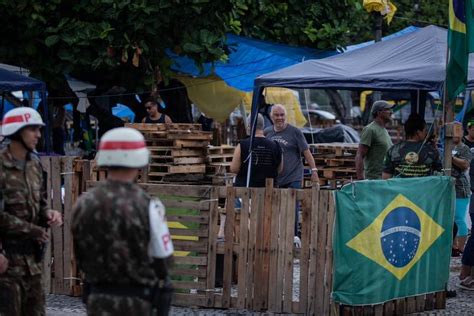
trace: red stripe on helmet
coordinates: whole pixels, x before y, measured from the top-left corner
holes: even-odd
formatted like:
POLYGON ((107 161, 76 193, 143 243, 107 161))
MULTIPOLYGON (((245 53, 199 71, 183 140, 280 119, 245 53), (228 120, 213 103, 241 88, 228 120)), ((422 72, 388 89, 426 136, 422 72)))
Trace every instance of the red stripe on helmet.
POLYGON ((3 120, 3 124, 19 123, 24 122, 25 122, 25 118, 24 115, 15 115, 17 116, 13 116, 5 117, 3 120))
POLYGON ((130 150, 146 148, 146 146, 144 141, 107 141, 103 142, 103 140, 100 144, 99 150, 130 150))

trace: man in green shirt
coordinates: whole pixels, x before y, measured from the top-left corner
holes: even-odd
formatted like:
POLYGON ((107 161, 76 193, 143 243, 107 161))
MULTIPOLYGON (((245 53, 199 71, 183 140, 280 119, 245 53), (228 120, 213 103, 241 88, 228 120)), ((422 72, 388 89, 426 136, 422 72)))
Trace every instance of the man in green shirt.
POLYGON ((382 177, 383 163, 386 152, 392 145, 390 137, 385 127, 391 120, 392 110, 392 106, 387 102, 383 100, 374 102, 371 111, 374 120, 362 130, 361 138, 356 156, 356 166, 357 178, 358 180, 369 179, 381 179, 382 177))

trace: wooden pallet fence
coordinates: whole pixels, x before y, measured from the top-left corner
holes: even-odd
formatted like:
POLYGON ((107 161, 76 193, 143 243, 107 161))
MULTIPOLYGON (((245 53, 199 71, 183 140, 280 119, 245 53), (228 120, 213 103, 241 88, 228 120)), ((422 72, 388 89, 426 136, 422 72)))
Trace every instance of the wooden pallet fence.
POLYGON ((303 190, 287 189, 276 189, 270 184, 265 188, 254 188, 250 189, 228 187, 219 189, 219 198, 226 198, 225 242, 217 244, 217 253, 224 255, 224 279, 222 293, 214 293, 215 308, 243 308, 256 311, 268 311, 278 313, 288 313, 328 315, 330 310, 330 294, 332 283, 332 231, 334 216, 334 205, 331 191, 319 191, 315 188, 303 190), (302 238, 303 245, 301 249, 294 248, 294 233, 295 211, 296 203, 300 204, 302 217, 302 238), (234 206, 235 197, 241 199, 242 207, 237 210, 234 206), (237 271, 237 277, 233 279, 233 271, 237 271))
POLYGON ((45 289, 47 293, 72 295, 75 296, 80 295, 81 289, 80 281, 81 281, 80 275, 74 258, 71 228, 72 210, 73 204, 77 199, 80 194, 84 184, 75 169, 76 157, 52 157, 46 156, 41 158, 41 162, 46 175, 47 203, 49 207, 62 213, 64 222, 63 227, 55 227, 51 229, 51 237, 46 252, 43 267, 45 289))
MULTIPOLYGON (((294 189, 275 189, 270 181, 265 188, 239 188, 218 186, 139 183, 141 187, 152 196, 159 197, 167 209, 167 217, 175 248, 176 265, 171 274, 176 291, 173 305, 215 308, 232 308, 283 313, 314 315, 397 315, 403 312, 417 312, 445 307, 446 300, 443 292, 418 296, 389 302, 382 305, 361 307, 341 306, 332 304, 330 297, 332 286, 332 236, 335 211, 332 191, 314 188, 298 190, 294 189), (300 207, 302 248, 297 249, 293 246, 295 207, 300 207), (225 214, 224 241, 218 239, 220 212, 225 214), (222 282, 217 282, 219 271, 222 271, 222 282), (241 202, 236 208, 236 199, 241 202)), ((54 260, 46 260, 45 278, 50 273, 49 281, 50 293, 75 295, 80 292, 80 275, 75 264, 70 233, 70 216, 71 206, 81 191, 98 184, 92 164, 85 161, 75 161, 69 158, 43 157, 43 163, 48 171, 49 204, 61 208, 65 218, 65 227, 53 231, 51 255, 54 260), (61 185, 71 192, 71 198, 58 199, 61 185), (66 178, 70 170, 75 171, 70 180, 66 178)))

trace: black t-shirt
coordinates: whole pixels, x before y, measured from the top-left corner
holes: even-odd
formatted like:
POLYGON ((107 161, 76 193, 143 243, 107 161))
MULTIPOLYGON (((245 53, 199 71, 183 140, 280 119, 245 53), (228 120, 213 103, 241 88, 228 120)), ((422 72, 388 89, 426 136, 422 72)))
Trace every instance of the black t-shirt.
MULTIPOLYGON (((263 137, 255 137, 253 145, 252 164, 250 182, 250 187, 265 187, 265 178, 271 178, 276 179, 278 172, 278 167, 281 161, 282 152, 279 144, 263 137)), ((241 167, 236 177, 234 186, 239 187, 245 187, 247 178, 248 166, 248 160, 250 145, 250 138, 240 141, 241 153, 241 167)))
POLYGON ((394 176, 405 177, 421 177, 433 175, 433 171, 442 171, 442 166, 438 152, 431 144, 420 142, 411 142, 405 141, 394 145, 389 149, 385 157, 384 164, 384 172, 394 176))

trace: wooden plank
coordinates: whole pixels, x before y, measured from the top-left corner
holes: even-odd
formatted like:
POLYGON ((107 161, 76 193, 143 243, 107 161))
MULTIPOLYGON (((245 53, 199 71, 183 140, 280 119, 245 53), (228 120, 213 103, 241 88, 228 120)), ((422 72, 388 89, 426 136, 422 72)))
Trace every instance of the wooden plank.
MULTIPOLYGON (((54 267, 53 294, 67 294, 64 289, 64 285, 63 281, 64 277, 64 263, 62 259, 63 255, 63 231, 62 227, 52 227, 53 245, 54 267)), ((64 216, 62 207, 61 194, 61 164, 60 157, 52 157, 51 160, 52 182, 52 196, 53 194, 52 205, 53 209, 61 212, 64 216)))
POLYGON ((161 200, 166 208, 183 208, 195 210, 208 210, 210 206, 210 202, 205 200, 201 201, 193 201, 181 199, 172 199, 174 200, 166 199, 161 199, 161 200))
POLYGON ((299 304, 298 313, 305 313, 307 309, 308 299, 308 283, 309 269, 310 253, 311 231, 311 194, 312 190, 305 190, 305 194, 301 202, 302 210, 302 220, 301 235, 302 245, 300 258, 299 262, 300 266, 300 276, 299 299, 299 304))
MULTIPOLYGON (((210 198, 209 219, 208 230, 209 228, 208 248, 208 252, 207 279, 206 283, 208 289, 214 289, 215 287, 216 261, 217 247, 218 219, 219 215, 218 210, 218 193, 215 187, 211 191, 210 198)), ((206 305, 204 306, 210 307, 214 306, 213 294, 209 290, 206 294, 206 305)))
MULTIPOLYGON (((51 293, 52 286, 51 281, 51 271, 52 255, 51 242, 48 242, 45 253, 45 257, 43 261, 43 268, 42 266, 43 276, 44 287, 46 294, 51 293)), ((50 157, 41 157, 41 163, 44 171, 45 181, 46 187, 44 188, 46 191, 46 199, 48 208, 51 208, 51 168, 50 157)), ((49 236, 49 240, 51 240, 51 232, 48 232, 49 236)))
POLYGON ((173 236, 189 236, 204 237, 208 237, 209 233, 209 231, 207 228, 197 229, 176 228, 175 228, 170 228, 170 234, 173 236))
POLYGON ((415 297, 415 304, 416 312, 423 312, 424 310, 424 305, 425 295, 419 295, 415 297))
POLYGON ((188 294, 182 293, 174 293, 172 303, 172 305, 181 306, 206 306, 206 299, 205 295, 188 294))
POLYGON ((394 301, 388 301, 390 302, 386 302, 383 304, 384 310, 384 315, 385 315, 389 316, 394 315, 395 311, 395 305, 394 301))
POLYGON ((326 191, 319 191, 319 197, 320 195, 319 204, 318 215, 319 215, 317 228, 318 232, 317 246, 316 248, 317 252, 316 267, 316 295, 315 308, 316 314, 323 314, 324 308, 324 303, 325 295, 324 296, 325 286, 324 288, 325 277, 326 251, 325 250, 327 238, 327 219, 328 211, 327 213, 328 203, 328 196, 326 191))
POLYGON ((277 278, 276 283, 274 286, 276 290, 276 294, 275 301, 276 305, 275 312, 280 313, 283 311, 284 285, 285 261, 285 246, 286 232, 287 214, 286 210, 287 206, 287 201, 289 197, 289 190, 285 189, 280 190, 279 222, 280 224, 278 233, 279 239, 278 243, 277 274, 277 278))
POLYGON ((77 276, 74 270, 73 272, 73 265, 75 266, 73 258, 73 242, 71 229, 72 223, 72 197, 76 195, 77 188, 75 186, 73 180, 73 163, 74 157, 61 157, 62 171, 64 178, 64 197, 63 234, 63 269, 64 273, 63 286, 65 292, 70 295, 72 294, 72 289, 75 282, 72 278, 77 276))
POLYGON ((180 158, 175 158, 173 159, 173 163, 178 164, 200 164, 205 163, 205 158, 203 157, 178 157, 180 158))
MULTIPOLYGON (((211 188, 210 186, 200 185, 185 185, 163 184, 158 184, 142 183, 144 184, 139 184, 146 192, 153 196, 168 195, 176 196, 179 192, 179 196, 193 197, 197 197, 202 198, 209 195, 211 188)), ((224 195, 225 198, 225 192, 224 195)))
POLYGON ((202 290, 206 290, 206 283, 204 282, 199 282, 183 281, 179 281, 175 280, 171 283, 173 283, 173 287, 176 289, 191 289, 202 290))
POLYGON ((275 189, 273 190, 272 205, 271 230, 270 253, 269 279, 268 304, 268 310, 272 312, 277 310, 281 310, 281 295, 277 291, 276 285, 279 281, 280 275, 278 275, 278 253, 280 221, 280 212, 281 194, 281 190, 275 189))
POLYGON ((315 315, 317 313, 315 309, 316 307, 316 301, 317 297, 320 293, 316 292, 317 272, 317 266, 318 254, 317 250, 318 236, 318 229, 317 229, 320 216, 320 211, 319 202, 320 198, 319 193, 315 185, 311 190, 311 237, 309 253, 310 259, 308 273, 308 295, 307 314, 315 315))
POLYGON ((293 253, 295 230, 295 222, 296 194, 294 189, 288 189, 289 195, 287 200, 286 215, 286 235, 284 243, 285 244, 284 257, 284 262, 285 266, 284 271, 284 291, 283 312, 290 313, 292 312, 293 286, 293 253))
POLYGON ((270 251, 271 236, 272 232, 271 227, 271 221, 273 213, 272 210, 273 186, 273 179, 266 179, 266 183, 263 209, 264 213, 263 218, 263 250, 262 257, 263 261, 262 265, 261 290, 260 294, 259 302, 261 302, 260 309, 264 310, 268 309, 268 301, 269 279, 270 251))
POLYGON ((435 293, 435 309, 442 309, 446 308, 446 291, 443 291, 435 293))
POLYGON ((185 140, 175 140, 173 144, 177 147, 187 148, 185 147, 196 147, 201 148, 205 147, 209 145, 209 142, 207 141, 203 141, 185 140))
POLYGON ((173 239, 173 245, 175 250, 182 251, 192 251, 202 253, 207 253, 208 248, 208 244, 207 241, 193 241, 185 240, 173 239))
POLYGON ((406 312, 409 313, 415 313, 416 311, 416 301, 415 297, 407 297, 406 300, 406 312))
POLYGON ((174 268, 173 270, 172 268, 171 275, 173 279, 173 276, 190 276, 204 278, 206 277, 206 270, 202 268, 196 269, 184 269, 174 268))
POLYGON ((167 221, 170 222, 174 221, 179 222, 185 222, 203 224, 207 224, 209 220, 208 216, 194 215, 167 215, 167 221))
POLYGON ((234 207, 235 199, 235 191, 233 187, 227 187, 226 214, 225 237, 224 269, 223 282, 223 289, 222 308, 230 308, 230 301, 232 281, 233 252, 232 248, 234 240, 233 236, 234 220, 234 215, 235 211, 234 207))
POLYGON ((253 212, 257 211, 257 223, 256 225, 258 228, 256 232, 255 255, 254 264, 254 286, 254 293, 253 310, 263 310, 263 295, 267 294, 262 292, 264 287, 263 274, 263 260, 264 226, 264 207, 265 197, 264 192, 260 191, 256 193, 258 200, 252 199, 252 205, 257 207, 252 208, 253 212))
POLYGON ((249 197, 249 190, 246 190, 242 196, 241 194, 242 205, 240 213, 240 237, 238 257, 238 289, 237 308, 241 309, 245 309, 246 305, 246 297, 251 295, 247 292, 247 285, 246 281, 247 275, 247 267, 251 268, 248 264, 248 242, 249 228, 248 230, 250 212, 249 197))
POLYGON ((208 260, 208 258, 204 256, 174 256, 173 260, 175 265, 182 265, 180 264, 187 265, 194 265, 207 266, 208 260))
POLYGON ((374 316, 384 316, 384 313, 383 304, 379 304, 374 306, 374 316))
POLYGON ((254 282, 255 264, 254 265, 255 254, 255 250, 257 226, 257 212, 256 210, 259 203, 258 198, 259 197, 258 193, 259 189, 251 188, 250 193, 251 202, 250 209, 249 235, 248 244, 248 258, 247 281, 247 291, 246 308, 250 310, 253 306, 254 294, 254 286, 256 286, 254 282))
POLYGON ((425 299, 425 311, 429 311, 434 309, 434 301, 435 297, 433 293, 428 293, 430 294, 426 294, 425 299))
POLYGON ((335 214, 335 208, 333 195, 333 191, 324 191, 327 195, 328 206, 327 211, 327 234, 325 247, 326 253, 325 270, 324 297, 323 308, 324 314, 328 315, 330 312, 330 304, 332 287, 333 269, 333 251, 332 247, 333 235, 334 222, 335 214))
POLYGON ((400 299, 397 299, 395 302, 395 314, 398 315, 405 315, 407 314, 406 309, 406 303, 404 298, 400 299))

